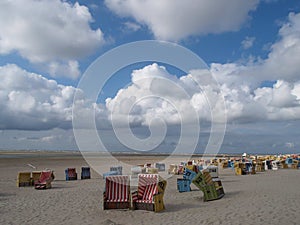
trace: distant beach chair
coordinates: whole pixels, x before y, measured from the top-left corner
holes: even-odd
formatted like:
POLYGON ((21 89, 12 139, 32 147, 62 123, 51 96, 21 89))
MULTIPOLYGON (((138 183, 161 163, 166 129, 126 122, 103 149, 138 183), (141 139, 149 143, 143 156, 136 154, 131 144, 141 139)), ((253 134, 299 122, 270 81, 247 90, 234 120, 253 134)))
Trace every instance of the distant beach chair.
POLYGON ((272 170, 278 170, 280 166, 280 161, 276 160, 275 160, 271 162, 272 164, 272 170))
POLYGON ((206 168, 210 174, 212 178, 218 178, 219 175, 218 170, 218 166, 212 165, 210 165, 206 168))
POLYGON ((177 190, 180 192, 190 192, 191 190, 191 186, 190 188, 191 181, 183 178, 177 178, 177 190))
POLYGON ((265 165, 265 170, 271 170, 272 168, 272 163, 271 162, 273 161, 269 160, 266 160, 264 161, 265 165))
POLYGON ((169 165, 168 174, 178 174, 178 166, 175 164, 171 164, 169 165))
POLYGON ((148 167, 146 169, 146 173, 151 174, 158 174, 158 170, 159 172, 158 168, 148 167))
POLYGON ((40 177, 34 184, 35 189, 47 189, 52 187, 51 184, 51 183, 54 179, 55 177, 53 173, 53 171, 49 170, 45 170, 47 171, 42 171, 40 175, 40 177))
POLYGON ((184 165, 179 165, 178 168, 178 175, 183 175, 185 167, 184 165))
POLYGON ((104 210, 109 209, 128 209, 131 207, 130 190, 130 180, 129 176, 125 175, 117 175, 113 176, 107 176, 105 179, 105 190, 103 194, 103 208, 104 210))
POLYGON ((144 210, 157 212, 165 209, 164 203, 163 201, 164 193, 167 183, 166 181, 161 178, 158 174, 139 174, 138 177, 138 190, 132 193, 132 199, 133 209, 140 210, 144 210))
POLYGON ((112 166, 114 167, 110 167, 110 171, 115 171, 118 173, 115 175, 122 175, 122 166, 112 166))
POLYGON ((34 186, 34 185, 39 179, 42 172, 43 171, 32 171, 31 174, 32 185, 34 186))
POLYGON ((69 180, 77 180, 77 175, 76 168, 67 168, 65 171, 66 180, 68 181, 69 180))
MULTIPOLYGON (((189 164, 190 160, 187 165, 184 167, 186 168, 197 173, 198 173, 198 166, 197 165, 189 164)), ((184 171, 183 172, 184 174, 184 171)))
POLYGON ((17 178, 17 186, 20 187, 31 186, 32 182, 31 181, 31 172, 19 172, 17 178))
POLYGON ((156 163, 155 162, 154 167, 158 169, 158 171, 165 171, 165 164, 163 163, 156 163))
POLYGON ((193 180, 193 184, 195 185, 203 192, 204 196, 204 201, 209 201, 218 199, 222 198, 225 194, 222 184, 221 180, 218 178, 212 178, 210 174, 207 170, 203 170, 202 172, 199 172, 193 180))
POLYGON ((255 170, 258 172, 262 172, 265 171, 265 166, 263 161, 259 160, 256 162, 255 170))
POLYGON ((82 167, 81 170, 81 179, 90 179, 91 177, 90 171, 90 167, 82 167))
POLYGON ((183 178, 177 178, 177 188, 179 192, 187 192, 191 191, 191 187, 190 186, 192 182, 192 180, 196 177, 197 173, 193 171, 186 168, 183 175, 183 178))

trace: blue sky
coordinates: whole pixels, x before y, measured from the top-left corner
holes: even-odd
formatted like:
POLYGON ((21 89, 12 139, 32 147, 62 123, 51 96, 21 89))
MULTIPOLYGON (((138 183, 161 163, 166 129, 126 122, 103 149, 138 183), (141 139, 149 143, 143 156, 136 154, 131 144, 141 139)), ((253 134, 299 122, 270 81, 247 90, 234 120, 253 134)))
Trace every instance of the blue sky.
MULTIPOLYGON (((300 66, 298 62, 300 57, 300 1, 260 0, 241 1, 237 0, 214 2, 208 0, 168 1, 137 1, 133 0, 81 1, 44 0, 40 1, 5 1, 0 3, 0 127, 0 149, 30 149, 69 150, 78 148, 72 129, 73 106, 81 116, 93 111, 96 116, 95 120, 100 135, 106 131, 104 141, 109 150, 129 149, 118 142, 113 134, 111 115, 115 117, 121 128, 123 119, 127 117, 135 135, 146 138, 149 134, 149 127, 153 118, 164 120, 168 128, 165 139, 153 151, 170 151, 178 142, 180 134, 170 131, 186 118, 190 107, 195 111, 198 120, 202 121, 200 139, 195 151, 201 152, 207 145, 212 120, 211 116, 214 112, 218 120, 220 113, 220 99, 224 99, 227 122, 224 141, 219 149, 224 152, 241 152, 243 147, 251 152, 297 152, 300 144, 297 127, 300 117, 300 66), (203 75, 202 71, 183 71, 161 62, 140 62, 123 68, 111 77, 102 90, 97 102, 92 102, 83 95, 74 103, 73 98, 78 89, 78 85, 88 67, 100 56, 112 49, 124 44, 143 40, 153 40, 173 42, 194 52, 207 64, 207 70, 218 82, 218 91, 209 85, 199 89, 192 84, 192 79, 200 79, 203 75), (157 76, 161 79, 170 80, 176 85, 180 85, 190 93, 190 98, 176 98, 177 92, 159 82, 154 87, 157 76), (149 95, 159 95, 159 99, 142 100, 149 95), (274 131, 287 126, 286 132, 279 135, 274 131), (177 106, 182 108, 182 115, 175 110, 177 106), (128 114, 124 114, 129 106, 133 106, 128 114), (207 112, 208 103, 212 112, 207 112), (207 101, 214 101, 210 105, 207 101)), ((98 76, 105 76, 99 72, 98 76)))

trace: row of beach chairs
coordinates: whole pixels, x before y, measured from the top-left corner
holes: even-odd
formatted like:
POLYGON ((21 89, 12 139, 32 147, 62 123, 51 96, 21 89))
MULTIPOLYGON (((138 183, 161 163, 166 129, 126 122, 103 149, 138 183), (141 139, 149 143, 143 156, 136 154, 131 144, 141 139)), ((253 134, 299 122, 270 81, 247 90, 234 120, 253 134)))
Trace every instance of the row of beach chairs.
POLYGON ((105 190, 103 194, 103 209, 121 209, 144 210, 158 212, 165 209, 163 198, 167 183, 164 179, 157 174, 138 174, 138 185, 137 190, 132 190, 130 183, 131 176, 127 175, 119 175, 107 176, 105 179, 105 190))
POLYGON ((185 168, 183 176, 183 178, 177 178, 177 188, 179 192, 187 192, 191 191, 191 186, 190 186, 192 183, 202 191, 204 196, 204 201, 209 201, 218 199, 222 198, 225 194, 222 184, 221 180, 217 177, 213 177, 211 176, 211 172, 207 169, 200 171, 196 172, 185 168))
MULTIPOLYGON (((19 172, 17 178, 17 187, 27 187, 34 186, 36 190, 37 189, 47 189, 52 188, 51 183, 54 179, 55 178, 54 173, 52 170, 47 169, 42 171, 23 172, 19 172)), ((76 168, 68 168, 65 170, 66 180, 77 180, 77 175, 76 168)), ((91 178, 90 171, 90 167, 82 167, 81 170, 81 179, 89 179, 91 178)))
MULTIPOLYGON (((65 170, 65 176, 67 181, 72 180, 76 180, 78 179, 77 175, 76 168, 68 168, 66 169, 65 170)), ((81 167, 81 179, 90 179, 91 177, 90 167, 81 167)))
POLYGON ((51 183, 54 179, 55 178, 54 174, 52 170, 45 170, 43 171, 24 172, 20 172, 18 173, 17 182, 17 186, 20 187, 30 186, 34 186, 35 189, 46 189, 51 188, 51 183))

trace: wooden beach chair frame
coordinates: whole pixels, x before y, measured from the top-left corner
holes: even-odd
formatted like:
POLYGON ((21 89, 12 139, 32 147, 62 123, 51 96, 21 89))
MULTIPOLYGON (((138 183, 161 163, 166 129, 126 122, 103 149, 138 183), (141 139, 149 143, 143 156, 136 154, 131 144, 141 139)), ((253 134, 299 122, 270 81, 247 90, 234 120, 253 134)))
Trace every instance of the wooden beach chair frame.
POLYGON ((30 186, 32 185, 31 178, 31 172, 20 172, 18 173, 17 182, 17 187, 23 187, 30 186))
POLYGON ((40 175, 40 177, 34 184, 35 189, 48 189, 52 187, 51 184, 51 183, 54 179, 55 178, 54 174, 52 170, 45 170, 47 171, 42 171, 40 175))
POLYGON ((77 180, 77 175, 76 168, 67 168, 65 171, 66 178, 67 182, 69 180, 77 180))
POLYGON ((204 201, 209 201, 216 200, 222 198, 225 194, 222 184, 221 180, 218 178, 212 178, 210 174, 207 170, 203 170, 203 171, 198 173, 196 177, 192 181, 195 186, 196 186, 203 192, 204 196, 204 201))
POLYGON ((138 190, 132 193, 132 208, 135 210, 144 210, 158 212, 165 209, 164 200, 163 202, 164 192, 166 188, 167 182, 161 178, 158 174, 139 174, 138 177, 138 190))
POLYGON ((130 177, 127 175, 115 175, 113 176, 107 176, 105 179, 105 190, 103 193, 103 208, 104 210, 109 209, 130 209, 131 207, 130 185, 130 177))

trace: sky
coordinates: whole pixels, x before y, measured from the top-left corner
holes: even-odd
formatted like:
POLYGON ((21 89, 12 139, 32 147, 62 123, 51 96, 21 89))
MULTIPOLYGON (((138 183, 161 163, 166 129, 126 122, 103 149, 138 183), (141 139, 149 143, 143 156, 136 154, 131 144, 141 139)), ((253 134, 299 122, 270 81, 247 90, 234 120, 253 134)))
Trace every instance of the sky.
MULTIPOLYGON (((298 153, 300 148, 299 128, 300 114, 300 2, 284 0, 213 1, 209 0, 163 0, 159 1, 117 0, 98 1, 94 0, 65 1, 61 0, 1 0, 0 5, 0 150, 82 150, 134 151, 167 152, 181 151, 202 152, 207 148, 226 153, 298 153), (160 61, 143 61, 127 65, 111 75, 102 88, 98 87, 99 94, 96 99, 90 99, 88 92, 100 80, 107 76, 100 67, 94 75, 95 82, 84 88, 80 85, 98 58, 122 45, 146 40, 150 40, 182 47, 192 52, 202 59, 206 66, 188 71, 160 61), (84 131, 90 128, 88 119, 92 114, 100 144, 84 131), (214 80, 206 80, 207 75, 214 80)), ((129 50, 123 57, 130 58, 133 53, 129 50)), ((117 64, 112 60, 109 66, 117 64)))

